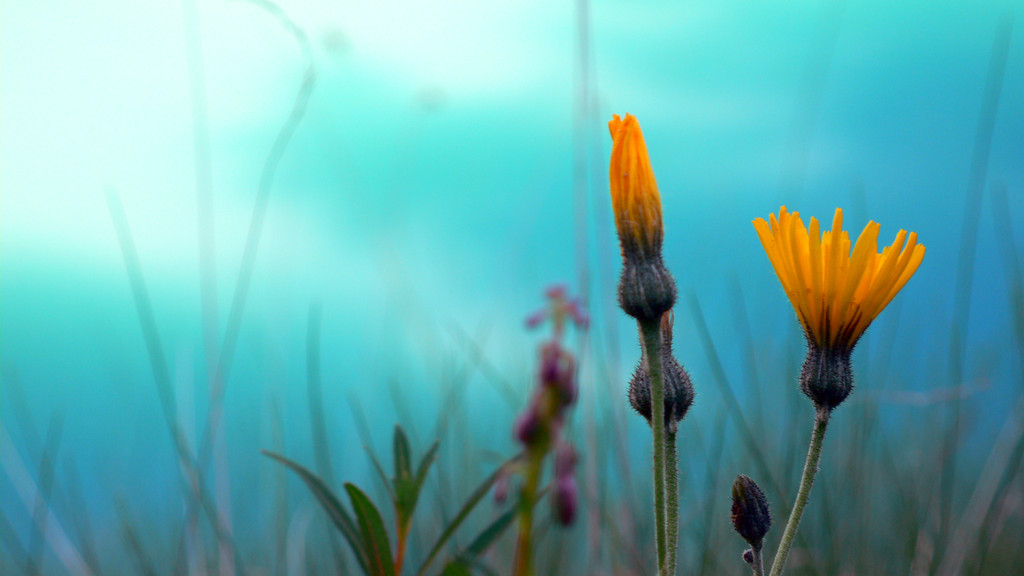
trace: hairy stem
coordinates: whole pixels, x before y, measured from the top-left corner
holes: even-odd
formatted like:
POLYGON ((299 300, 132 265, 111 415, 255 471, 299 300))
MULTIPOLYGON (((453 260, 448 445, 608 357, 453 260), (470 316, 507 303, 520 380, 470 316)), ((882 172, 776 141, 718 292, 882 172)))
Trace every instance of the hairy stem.
POLYGON ((668 556, 668 532, 666 520, 666 498, 667 494, 666 483, 666 457, 665 396, 662 365, 662 343, 659 317, 656 321, 640 322, 648 370, 651 382, 651 402, 653 445, 654 487, 654 498, 656 533, 656 544, 659 575, 667 576, 674 573, 674 567, 669 567, 668 556))
POLYGON ((674 574, 677 563, 678 531, 678 477, 676 433, 666 429, 665 438, 666 448, 665 452, 666 466, 666 499, 667 503, 666 526, 666 539, 669 574, 674 574))
POLYGON ((761 545, 760 545, 751 549, 753 557, 753 561, 751 562, 752 572, 753 576, 764 576, 763 557, 761 545))
POLYGON ((802 515, 807 503, 818 467, 824 438, 831 411, 827 409, 818 409, 815 420, 807 457, 804 468, 798 493, 784 532, 777 552, 772 565, 770 576, 782 576, 786 560, 795 538, 802 515))

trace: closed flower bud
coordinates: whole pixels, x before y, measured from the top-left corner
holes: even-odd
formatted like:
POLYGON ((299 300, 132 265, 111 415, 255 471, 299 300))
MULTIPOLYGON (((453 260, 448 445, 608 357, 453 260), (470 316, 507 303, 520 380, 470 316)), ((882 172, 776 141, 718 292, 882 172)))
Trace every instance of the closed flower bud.
POLYGON ((620 305, 625 312, 640 321, 653 321, 672 308, 676 297, 675 282, 662 261, 663 226, 661 200, 643 136, 636 118, 628 114, 622 119, 616 114, 608 125, 613 141, 609 172, 611 197, 624 265, 621 275, 618 291, 620 305))
POLYGON ((621 272, 618 288, 618 297, 620 306, 624 312, 639 321, 655 321, 673 307, 676 299, 677 292, 675 282, 659 255, 656 259, 645 261, 626 261, 621 272))
POLYGON ((771 517, 766 499, 762 491, 752 479, 744 475, 739 475, 733 483, 731 516, 734 529, 754 550, 760 550, 764 536, 771 527, 771 517))
MULTIPOLYGON (((675 433, 679 421, 683 419, 693 402, 695 394, 689 375, 672 354, 672 328, 673 318, 671 313, 663 315, 661 324, 663 369, 665 388, 665 422, 671 433, 675 433)), ((651 397, 651 386, 646 357, 642 357, 629 384, 629 400, 632 407, 651 424, 652 420, 651 397)))

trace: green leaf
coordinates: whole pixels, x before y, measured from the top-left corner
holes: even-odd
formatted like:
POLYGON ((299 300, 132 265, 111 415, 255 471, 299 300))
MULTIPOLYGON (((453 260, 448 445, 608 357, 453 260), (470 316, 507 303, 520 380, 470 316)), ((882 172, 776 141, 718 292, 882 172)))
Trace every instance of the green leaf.
POLYGON ((483 481, 470 496, 456 515, 441 534, 417 573, 417 576, 422 576, 447 541, 484 496, 488 493, 493 485, 504 472, 506 468, 518 459, 518 455, 504 463, 494 472, 483 481))
POLYGON ((263 449, 261 453, 283 464, 297 474, 304 482, 313 494, 317 501, 327 514, 336 528, 340 531, 355 555, 364 573, 369 575, 367 560, 360 535, 355 523, 342 504, 321 479, 304 467, 278 454, 263 449))
MULTIPOLYGON (((411 458, 407 461, 410 465, 406 474, 397 474, 394 483, 393 501, 396 509, 396 515, 400 528, 406 529, 410 522, 416 506, 428 471, 431 465, 436 458, 440 442, 435 441, 421 461, 414 477, 411 472, 411 458)), ((408 448, 408 442, 398 440, 400 434, 404 439, 404 433, 396 425, 396 441, 395 445, 396 457, 396 466, 399 466, 397 455, 400 449, 400 442, 408 448)))
POLYGON ((495 540, 511 526, 516 517, 518 505, 512 507, 496 519, 452 560, 448 562, 440 576, 461 576, 471 574, 470 567, 475 564, 478 556, 493 544, 495 540))
POLYGON ((393 448, 394 458, 394 468, 396 481, 410 479, 412 475, 411 451, 408 439, 402 428, 396 424, 394 434, 393 448))
POLYGON ((421 489, 429 469, 435 460, 436 460, 439 448, 439 441, 435 441, 431 447, 421 460, 417 471, 416 478, 417 492, 421 489))
POLYGON ((389 539, 381 515, 370 499, 356 486, 351 483, 346 483, 345 488, 348 493, 358 520, 359 526, 367 557, 371 576, 394 576, 394 566, 391 554, 389 539))
POLYGON ((516 516, 518 505, 512 507, 496 519, 471 542, 457 557, 468 562, 474 560, 488 548, 497 540, 513 522, 516 516))
POLYGON ((498 576, 498 573, 493 570, 490 566, 479 561, 471 563, 460 559, 456 559, 449 562, 442 571, 441 576, 459 576, 472 575, 474 568, 478 574, 482 574, 486 576, 498 576))
POLYGON ((454 560, 447 564, 441 573, 441 576, 472 576, 468 563, 461 560, 454 560))
POLYGON ((368 455, 375 469, 380 477, 391 500, 397 508, 398 504, 397 498, 393 488, 391 479, 388 477, 381 464, 369 449, 370 448, 365 448, 368 455))
POLYGON ((395 496, 394 500, 397 520, 400 528, 404 530, 409 523, 418 498, 418 494, 417 487, 408 479, 396 479, 394 483, 394 492, 395 496))
MULTIPOLYGON (((470 569, 475 566, 480 570, 492 573, 488 568, 478 562, 478 557, 482 554, 512 525, 517 516, 520 506, 519 502, 502 514, 489 525, 467 546, 454 557, 446 566, 442 572, 442 576, 456 576, 470 573, 470 569)), ((541 501, 548 490, 546 489, 540 492, 535 502, 541 501)))

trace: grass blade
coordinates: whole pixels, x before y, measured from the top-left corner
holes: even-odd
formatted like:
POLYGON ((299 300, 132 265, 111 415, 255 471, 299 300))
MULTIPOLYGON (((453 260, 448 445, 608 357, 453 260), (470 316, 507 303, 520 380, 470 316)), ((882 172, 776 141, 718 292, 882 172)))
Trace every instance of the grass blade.
POLYGON ((440 444, 439 441, 435 441, 431 447, 421 460, 417 470, 416 479, 418 490, 421 489, 427 474, 432 464, 436 460, 440 444))
POLYGON ((394 576, 394 566, 390 546, 390 541, 381 516, 375 505, 358 487, 351 483, 346 483, 345 488, 348 493, 358 520, 365 553, 367 557, 371 575, 378 576, 394 576))
POLYGON ((395 429, 393 442, 394 464, 395 479, 404 480, 412 477, 412 465, 408 438, 400 426, 396 424, 395 429))
POLYGON ((356 556, 364 573, 369 574, 368 567, 368 560, 365 555, 360 534, 355 523, 342 504, 321 479, 304 467, 283 456, 266 450, 260 452, 288 467, 300 477, 310 490, 317 501, 346 540, 356 556))
MULTIPOLYGON (((959 387, 963 382, 963 377, 976 248, 984 190, 995 123, 1012 34, 1013 20, 1009 16, 1000 22, 994 37, 983 99, 976 130, 966 197, 954 294, 949 357, 949 385, 959 387)), ((946 547, 952 520, 952 505, 957 468, 956 451, 961 439, 961 398, 957 394, 950 403, 951 423, 943 443, 943 466, 940 488, 938 544, 946 547)), ((932 569, 937 568, 941 555, 936 555, 932 569)))
POLYGON ((47 519, 50 515, 51 499, 54 482, 56 457, 59 450, 63 433, 63 416, 58 413, 51 417, 47 432, 43 453, 41 459, 39 475, 39 489, 36 495, 36 500, 33 513, 33 525, 37 528, 29 542, 29 574, 42 573, 42 555, 45 538, 47 519))
POLYGON ((424 561, 416 576, 422 576, 435 558, 444 545, 479 502, 490 490, 499 477, 505 473, 506 468, 518 459, 518 455, 504 463, 481 483, 470 496, 456 515, 441 534, 424 561))
POLYGON ((760 475, 770 487, 782 509, 788 508, 787 499, 781 486, 772 473, 757 438, 746 419, 738 400, 729 382, 705 321, 698 299, 694 293, 690 293, 689 302, 692 314, 701 340, 703 344, 717 384, 728 407, 732 412, 739 427, 740 435, 752 457, 760 475))

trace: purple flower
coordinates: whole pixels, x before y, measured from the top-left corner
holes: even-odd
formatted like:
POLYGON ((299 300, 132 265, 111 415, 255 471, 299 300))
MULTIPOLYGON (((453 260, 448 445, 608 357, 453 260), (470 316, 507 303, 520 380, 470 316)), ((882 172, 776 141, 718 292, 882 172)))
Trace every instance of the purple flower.
POLYGON ((577 487, 575 476, 569 475, 556 478, 552 499, 553 513, 557 521, 564 526, 568 526, 572 524, 575 518, 578 506, 577 487))

